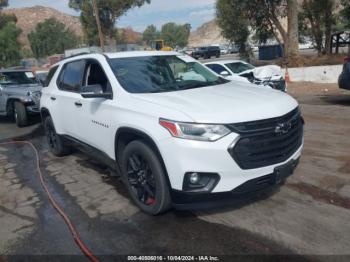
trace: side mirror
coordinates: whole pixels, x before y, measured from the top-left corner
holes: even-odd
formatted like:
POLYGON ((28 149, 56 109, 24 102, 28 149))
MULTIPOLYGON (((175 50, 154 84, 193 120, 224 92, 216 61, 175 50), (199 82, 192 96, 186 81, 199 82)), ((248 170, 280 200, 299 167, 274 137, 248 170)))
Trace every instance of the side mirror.
POLYGON ((101 85, 99 84, 95 84, 97 85, 82 86, 80 92, 82 97, 85 98, 98 98, 111 99, 113 98, 113 94, 111 92, 105 93, 104 94, 103 89, 101 85))
POLYGON ((227 77, 231 74, 227 71, 223 71, 219 74, 224 77, 227 77))

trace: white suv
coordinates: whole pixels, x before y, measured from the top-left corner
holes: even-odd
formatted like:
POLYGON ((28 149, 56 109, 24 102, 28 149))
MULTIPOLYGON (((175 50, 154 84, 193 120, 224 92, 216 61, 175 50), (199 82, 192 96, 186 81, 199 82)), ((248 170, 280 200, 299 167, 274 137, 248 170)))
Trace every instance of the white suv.
POLYGON ((121 53, 81 55, 64 60, 54 66, 49 73, 49 86, 43 89, 41 101, 41 112, 50 148, 55 155, 60 156, 67 154, 73 140, 94 149, 107 160, 112 160, 120 174, 133 199, 140 209, 149 214, 158 214, 167 210, 172 206, 179 208, 198 207, 209 204, 217 205, 280 183, 293 173, 301 154, 303 143, 303 120, 297 102, 288 95, 278 91, 261 88, 251 84, 228 81, 215 74, 191 57, 173 52, 127 52, 121 53))

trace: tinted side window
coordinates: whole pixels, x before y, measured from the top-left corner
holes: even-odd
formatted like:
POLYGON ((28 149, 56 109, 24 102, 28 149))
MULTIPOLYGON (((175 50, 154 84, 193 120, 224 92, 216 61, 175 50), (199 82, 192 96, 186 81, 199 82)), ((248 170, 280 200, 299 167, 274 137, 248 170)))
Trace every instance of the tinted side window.
POLYGON ((58 68, 58 66, 54 66, 56 67, 52 67, 49 71, 49 72, 45 81, 44 87, 47 87, 50 83, 52 79, 58 68))
POLYGON ((61 74, 60 79, 59 88, 62 90, 73 92, 80 92, 80 89, 82 85, 82 83, 84 72, 85 66, 85 62, 84 60, 81 60, 72 62, 66 64, 61 74))
POLYGON ((111 92, 112 90, 110 83, 103 69, 100 64, 92 60, 93 61, 88 61, 86 69, 86 74, 84 84, 84 86, 89 85, 94 85, 98 84, 102 86, 103 92, 111 92))
POLYGON ((224 67, 218 64, 210 64, 205 66, 209 67, 211 70, 212 70, 218 74, 220 74, 224 71, 227 71, 224 67))

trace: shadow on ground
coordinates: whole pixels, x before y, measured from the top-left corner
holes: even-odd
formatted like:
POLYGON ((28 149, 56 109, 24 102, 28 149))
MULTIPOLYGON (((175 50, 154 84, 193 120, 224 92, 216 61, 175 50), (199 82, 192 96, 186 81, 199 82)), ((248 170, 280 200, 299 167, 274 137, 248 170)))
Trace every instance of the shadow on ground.
POLYGON ((19 128, 13 120, 13 119, 9 117, 5 117, 1 116, 0 119, 0 140, 11 139, 16 138, 30 134, 36 130, 38 128, 40 128, 41 124, 41 119, 40 115, 34 115, 29 117, 29 122, 27 126, 19 128))
POLYGON ((334 96, 325 96, 321 97, 322 100, 329 104, 335 105, 346 106, 350 106, 350 95, 336 95, 334 96))

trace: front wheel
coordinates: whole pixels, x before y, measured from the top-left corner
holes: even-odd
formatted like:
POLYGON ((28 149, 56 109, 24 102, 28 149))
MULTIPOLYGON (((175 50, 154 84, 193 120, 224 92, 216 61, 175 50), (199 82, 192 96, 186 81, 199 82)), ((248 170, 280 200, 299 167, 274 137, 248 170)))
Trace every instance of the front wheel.
POLYGON ((28 118, 25 106, 24 107, 23 103, 19 102, 15 101, 17 102, 14 102, 13 112, 15 121, 18 127, 22 127, 27 125, 28 123, 28 118))
POLYGON ((142 141, 133 141, 127 145, 123 153, 122 160, 122 171, 124 180, 133 200, 140 209, 144 212, 151 215, 158 215, 168 210, 171 205, 171 199, 164 169, 159 158, 151 148, 151 147, 142 141))

